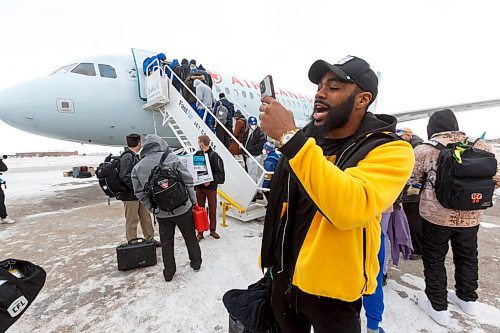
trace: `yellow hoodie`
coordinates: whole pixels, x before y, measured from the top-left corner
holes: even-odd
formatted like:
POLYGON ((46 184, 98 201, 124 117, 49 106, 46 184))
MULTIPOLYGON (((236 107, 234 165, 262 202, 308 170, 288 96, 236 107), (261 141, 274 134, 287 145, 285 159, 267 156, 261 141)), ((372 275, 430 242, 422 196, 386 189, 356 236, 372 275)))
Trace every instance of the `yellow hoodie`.
MULTIPOLYGON (((378 259, 377 255, 380 247, 380 225, 381 213, 394 203, 412 172, 414 161, 413 149, 405 140, 391 141, 373 148, 357 165, 342 170, 323 154, 323 150, 317 145, 314 139, 305 137, 300 131, 292 139, 295 143, 286 143, 299 148, 283 147, 282 152, 288 159, 290 170, 306 192, 310 199, 318 209, 311 221, 298 255, 293 272, 292 283, 301 290, 310 294, 338 299, 349 302, 357 300, 364 294, 373 294, 377 285, 376 277, 379 271, 378 259)), ((266 229, 265 225, 263 245, 263 256, 265 255, 266 229)), ((263 263, 264 268, 270 262, 267 258, 263 263)))

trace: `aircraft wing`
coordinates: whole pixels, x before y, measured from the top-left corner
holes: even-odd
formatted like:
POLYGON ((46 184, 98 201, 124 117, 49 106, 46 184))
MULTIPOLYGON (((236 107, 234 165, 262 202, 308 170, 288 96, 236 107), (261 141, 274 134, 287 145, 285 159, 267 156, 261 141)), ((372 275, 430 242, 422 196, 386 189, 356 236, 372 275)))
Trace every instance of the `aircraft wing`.
POLYGON ((476 102, 444 106, 418 110, 390 113, 397 118, 398 122, 402 122, 424 118, 431 116, 434 112, 439 111, 445 109, 450 109, 455 112, 459 112, 468 111, 479 109, 495 107, 500 106, 500 99, 496 99, 492 100, 488 100, 476 102))

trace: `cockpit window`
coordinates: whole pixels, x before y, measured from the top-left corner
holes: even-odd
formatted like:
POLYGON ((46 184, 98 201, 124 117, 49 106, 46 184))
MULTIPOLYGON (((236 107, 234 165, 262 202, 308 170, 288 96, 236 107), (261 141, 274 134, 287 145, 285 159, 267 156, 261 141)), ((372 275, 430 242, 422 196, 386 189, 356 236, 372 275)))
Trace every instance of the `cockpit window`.
POLYGON ((100 73, 101 77, 112 78, 117 78, 116 70, 111 66, 110 65, 102 64, 98 64, 98 66, 100 73))
POLYGON ((50 75, 52 75, 60 73, 65 73, 67 72, 76 65, 76 63, 72 63, 74 64, 67 65, 60 68, 55 71, 50 75))
POLYGON ((80 74, 88 76, 96 76, 96 72, 95 69, 94 64, 90 63, 80 63, 77 67, 70 71, 73 73, 80 74))

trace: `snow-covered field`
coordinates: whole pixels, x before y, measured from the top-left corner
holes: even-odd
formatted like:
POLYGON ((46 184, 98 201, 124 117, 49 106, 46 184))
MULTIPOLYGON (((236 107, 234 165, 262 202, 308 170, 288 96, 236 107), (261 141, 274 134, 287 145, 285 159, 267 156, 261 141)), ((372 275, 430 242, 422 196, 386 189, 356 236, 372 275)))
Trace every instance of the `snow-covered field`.
MULTIPOLYGON (((28 213, 16 224, 0 226, 0 259, 12 257, 29 259, 45 268, 48 274, 47 283, 35 302, 8 333, 52 332, 228 332, 228 316, 221 299, 226 291, 233 288, 243 288, 259 279, 261 275, 257 262, 261 242, 262 222, 242 223, 229 218, 229 227, 217 229, 222 238, 218 240, 209 237, 201 242, 203 262, 200 272, 194 272, 190 267, 184 243, 179 233, 175 237, 175 252, 177 271, 173 281, 166 283, 162 275, 161 250, 157 250, 158 262, 156 266, 125 272, 116 271, 115 247, 123 241, 124 233, 123 209, 120 202, 113 201, 110 207, 105 202, 67 209, 28 213)), ((478 302, 478 315, 474 317, 465 314, 453 304, 449 304, 451 320, 447 329, 438 325, 419 309, 416 303, 425 286, 423 279, 394 267, 389 273, 388 284, 385 288, 385 309, 382 327, 388 332, 500 332, 500 309, 478 302)), ((32 165, 9 163, 10 171, 4 174, 11 187, 7 195, 13 205, 21 199, 34 202, 70 188, 88 191, 95 185, 95 180, 80 180, 62 177, 62 171, 74 165, 97 165, 105 157, 99 156, 75 160, 33 161, 32 165)), ((491 223, 483 226, 494 232, 498 229, 496 224, 491 223)), ((362 311, 363 327, 366 323, 362 311)), ((491 297, 500 298, 492 293, 491 297)))
POLYGON ((50 195, 57 191, 79 188, 94 185, 97 181, 95 177, 91 178, 81 179, 69 177, 63 177, 63 172, 72 170, 72 166, 91 166, 95 168, 104 160, 105 156, 71 156, 69 157, 54 157, 32 158, 10 158, 4 161, 10 169, 1 176, 7 183, 6 198, 7 202, 25 197, 41 197, 50 195))

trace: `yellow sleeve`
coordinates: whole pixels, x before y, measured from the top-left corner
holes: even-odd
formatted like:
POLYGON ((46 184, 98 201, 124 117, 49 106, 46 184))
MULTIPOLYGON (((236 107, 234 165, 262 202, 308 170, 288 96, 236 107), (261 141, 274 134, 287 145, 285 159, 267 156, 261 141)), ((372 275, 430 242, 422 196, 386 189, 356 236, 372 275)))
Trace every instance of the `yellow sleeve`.
POLYGON ((363 225, 371 221, 389 207, 397 198, 411 174, 414 164, 414 155, 411 146, 403 141, 394 141, 377 147, 368 153, 364 159, 360 161, 356 167, 352 167, 342 171, 325 157, 322 150, 312 138, 306 139, 302 135, 304 142, 299 138, 294 142, 295 150, 285 146, 282 150, 285 156, 289 157, 289 162, 292 170, 310 197, 325 217, 339 229, 352 229, 363 225))

